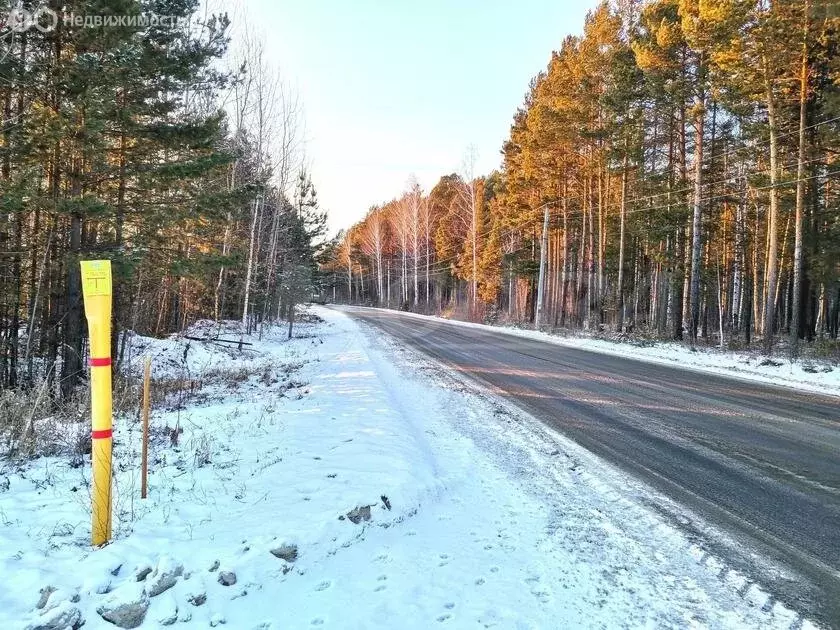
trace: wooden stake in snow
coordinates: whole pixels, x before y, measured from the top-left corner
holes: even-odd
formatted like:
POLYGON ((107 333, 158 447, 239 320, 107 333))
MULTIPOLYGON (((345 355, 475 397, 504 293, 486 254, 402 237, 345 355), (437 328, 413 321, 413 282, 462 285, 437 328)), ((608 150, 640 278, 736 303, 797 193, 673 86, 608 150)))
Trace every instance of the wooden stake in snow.
POLYGON ((142 410, 142 420, 143 424, 142 439, 141 474, 141 498, 145 499, 147 496, 147 479, 148 457, 149 420, 150 398, 150 386, 151 358, 146 355, 144 363, 143 397, 142 410))

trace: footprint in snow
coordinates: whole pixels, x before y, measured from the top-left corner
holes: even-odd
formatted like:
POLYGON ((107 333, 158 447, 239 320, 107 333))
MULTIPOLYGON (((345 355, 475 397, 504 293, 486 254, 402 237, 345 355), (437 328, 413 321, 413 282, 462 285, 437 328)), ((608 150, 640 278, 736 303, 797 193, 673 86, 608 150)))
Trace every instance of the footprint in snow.
POLYGON ((479 578, 475 580, 475 585, 480 586, 486 583, 484 578, 479 578))
POLYGON ((311 621, 311 625, 314 626, 320 626, 324 624, 324 620, 320 618, 316 618, 311 621))
POLYGON ((451 618, 451 615, 447 614, 445 614, 438 617, 437 616, 437 621, 442 623, 443 622, 444 622, 451 618))
POLYGON ((326 590, 331 587, 331 581, 327 580, 320 582, 315 588, 316 591, 322 591, 326 590))

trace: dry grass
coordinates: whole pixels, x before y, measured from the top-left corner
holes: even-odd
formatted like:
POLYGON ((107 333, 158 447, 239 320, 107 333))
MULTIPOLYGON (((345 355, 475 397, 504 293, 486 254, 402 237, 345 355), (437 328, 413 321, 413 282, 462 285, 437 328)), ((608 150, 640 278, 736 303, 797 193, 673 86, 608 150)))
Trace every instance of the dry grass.
POLYGON ((7 390, 0 391, 0 457, 15 459, 27 459, 32 457, 65 454, 78 458, 90 452, 89 401, 87 392, 81 393, 69 400, 60 402, 51 398, 43 385, 39 388, 7 390))
MULTIPOLYGON (((80 387, 76 396, 67 401, 60 401, 47 390, 47 384, 30 389, 0 390, 0 458, 12 462, 20 462, 40 456, 68 456, 72 465, 81 465, 84 456, 91 453, 89 388, 80 387)), ((280 397, 293 390, 300 397, 306 384, 291 377, 303 366, 302 360, 279 363, 264 361, 241 366, 213 368, 191 377, 166 377, 153 379, 151 386, 152 407, 181 411, 188 406, 227 396, 244 387, 256 387, 273 390, 280 397)), ((113 387, 113 411, 115 417, 139 419, 142 400, 142 377, 121 374, 115 376, 113 387)), ((196 466, 205 465, 209 462, 210 444, 197 444, 196 466)), ((165 436, 158 436, 176 445, 180 434, 176 420, 176 429, 166 428, 165 436)))

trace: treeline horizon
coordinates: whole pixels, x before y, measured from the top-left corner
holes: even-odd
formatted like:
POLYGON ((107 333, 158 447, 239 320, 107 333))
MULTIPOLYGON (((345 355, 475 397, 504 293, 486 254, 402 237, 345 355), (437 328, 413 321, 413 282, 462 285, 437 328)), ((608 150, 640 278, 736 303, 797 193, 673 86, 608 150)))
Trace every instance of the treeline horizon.
MULTIPOLYGON (((232 47, 228 15, 204 13, 198 0, 49 0, 45 4, 59 16, 55 28, 5 32, 0 45, 0 99, 3 123, 0 152, 0 388, 43 388, 50 400, 72 399, 86 378, 87 346, 79 267, 80 259, 111 259, 114 279, 112 356, 118 369, 125 352, 126 329, 157 336, 179 331, 200 318, 241 320, 244 332, 257 331, 263 322, 293 315, 295 302, 309 297, 317 275, 316 241, 325 229, 325 219, 302 159, 301 109, 297 98, 265 60, 262 41, 245 24, 245 35, 232 47), (66 16, 128 16, 99 27, 66 16), (167 19, 129 19, 140 15, 167 19)), ((24 2, 21 8, 32 11, 42 2, 24 2)))
POLYGON ((412 181, 400 197, 373 207, 364 219, 338 237, 329 270, 333 271, 335 300, 449 314, 473 320, 536 324, 540 328, 602 329, 739 347, 761 340, 767 353, 781 336, 788 336, 790 353, 797 355, 800 340, 837 339, 840 309, 840 16, 831 0, 652 0, 605 2, 587 15, 582 35, 566 37, 546 68, 534 77, 504 143, 502 169, 481 177, 472 172, 475 158, 468 154, 461 172, 446 175, 426 194, 412 181))

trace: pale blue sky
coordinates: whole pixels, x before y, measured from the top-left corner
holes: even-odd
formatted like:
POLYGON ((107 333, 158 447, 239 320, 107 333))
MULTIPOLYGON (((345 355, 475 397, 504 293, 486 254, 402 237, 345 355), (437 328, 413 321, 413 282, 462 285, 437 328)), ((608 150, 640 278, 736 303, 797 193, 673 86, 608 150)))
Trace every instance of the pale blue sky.
POLYGON ((500 149, 508 133, 514 112, 522 102, 531 77, 544 68, 565 35, 581 33, 586 12, 597 4, 594 0, 449 0, 403 1, 345 0, 238 0, 233 16, 247 14, 247 19, 265 38, 268 58, 297 89, 302 100, 306 122, 306 153, 323 208, 329 210, 331 230, 347 227, 361 218, 370 206, 400 195, 412 173, 427 191, 441 175, 459 170, 468 147, 473 144, 478 151, 477 173, 486 173, 500 165, 500 149))

